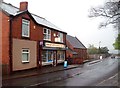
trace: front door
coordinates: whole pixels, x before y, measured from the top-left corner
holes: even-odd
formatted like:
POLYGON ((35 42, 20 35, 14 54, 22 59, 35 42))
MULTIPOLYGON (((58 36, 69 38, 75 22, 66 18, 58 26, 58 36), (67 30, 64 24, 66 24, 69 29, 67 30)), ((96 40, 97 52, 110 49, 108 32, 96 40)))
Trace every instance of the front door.
POLYGON ((56 57, 56 51, 53 51, 53 66, 56 66, 56 61, 57 57, 56 59, 57 55, 56 57))

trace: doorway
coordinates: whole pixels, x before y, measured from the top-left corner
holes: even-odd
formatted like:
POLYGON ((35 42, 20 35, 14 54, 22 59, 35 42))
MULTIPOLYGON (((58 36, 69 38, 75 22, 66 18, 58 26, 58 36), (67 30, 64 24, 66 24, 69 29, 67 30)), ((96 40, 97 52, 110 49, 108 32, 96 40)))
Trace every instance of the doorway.
POLYGON ((57 55, 56 51, 53 51, 53 66, 56 66, 57 62, 57 55))

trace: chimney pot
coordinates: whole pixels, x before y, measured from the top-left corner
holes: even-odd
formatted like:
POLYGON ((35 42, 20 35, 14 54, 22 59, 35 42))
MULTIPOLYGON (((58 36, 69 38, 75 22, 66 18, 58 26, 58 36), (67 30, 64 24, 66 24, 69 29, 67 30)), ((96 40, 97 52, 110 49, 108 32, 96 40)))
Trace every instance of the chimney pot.
POLYGON ((28 2, 24 1, 26 2, 20 2, 20 11, 28 10, 28 2))

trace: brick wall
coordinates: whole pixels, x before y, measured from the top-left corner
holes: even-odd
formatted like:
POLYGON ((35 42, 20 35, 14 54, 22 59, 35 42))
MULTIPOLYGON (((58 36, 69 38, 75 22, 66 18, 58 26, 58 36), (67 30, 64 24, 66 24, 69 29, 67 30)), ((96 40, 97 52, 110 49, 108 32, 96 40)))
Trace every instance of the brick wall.
POLYGON ((0 56, 0 57, 2 57, 2 66, 3 68, 2 69, 3 74, 7 74, 9 72, 9 69, 8 69, 9 68, 9 60, 10 58, 9 58, 9 29, 10 29, 10 26, 9 25, 10 25, 9 22, 10 21, 9 18, 6 14, 0 11, 1 16, 2 15, 2 17, 0 21, 0 23, 2 23, 2 43, 0 44, 0 47, 2 47, 2 54, 1 54, 2 56, 0 56), (2 22, 1 22, 2 21, 2 22))
MULTIPOLYGON (((22 37, 22 18, 24 18, 30 20, 30 38, 26 40, 38 41, 36 42, 43 40, 43 30, 44 26, 36 24, 27 12, 25 13, 24 13, 18 16, 14 17, 14 19, 12 21, 12 38, 19 39, 25 39, 23 38, 22 37)), ((2 59, 2 63, 4 71, 3 72, 7 73, 9 72, 10 64, 9 66, 10 61, 9 63, 10 58, 9 53, 9 47, 10 49, 9 45, 10 47, 9 42, 9 38, 10 34, 9 36, 10 30, 10 22, 9 15, 8 17, 5 13, 1 12, 0 13, 1 15, 2 13, 2 20, 0 20, 0 23, 2 23, 2 44, 0 44, 0 47, 2 47, 2 56, 1 54, 2 59)), ((53 40, 55 40, 53 35, 54 33, 58 33, 58 31, 56 30, 52 30, 51 28, 52 39, 51 37, 52 41, 50 42, 56 42, 53 40)), ((66 39, 66 34, 63 33, 64 38, 63 42, 64 41, 65 44, 66 42, 65 43, 66 39)), ((37 43, 37 48, 39 45, 39 43, 37 43)), ((37 58, 39 54, 38 53, 37 51, 37 58)), ((35 50, 38 51, 40 50, 35 50)))
POLYGON ((87 49, 78 49, 74 48, 74 51, 78 53, 78 57, 83 59, 87 59, 87 49))
MULTIPOLYGON (((68 49, 66 52, 66 56, 68 59, 69 55, 72 59, 73 55, 72 52, 68 49)), ((67 47, 68 47, 73 50, 73 46, 66 40, 66 43, 67 47)))
POLYGON ((32 20, 29 16, 29 15, 25 13, 26 14, 23 14, 19 16, 15 17, 12 23, 12 28, 13 38, 22 39, 22 18, 29 19, 30 21, 30 40, 39 41, 43 39, 43 27, 35 24, 34 20, 33 22, 32 20))
POLYGON ((66 56, 68 60, 69 59, 69 62, 73 64, 79 64, 83 63, 83 61, 87 59, 87 49, 79 49, 81 48, 77 49, 79 48, 75 48, 67 41, 66 40, 67 47, 69 47, 72 51, 77 53, 78 54, 74 56, 70 50, 67 50, 66 56), (70 56, 71 57, 69 57, 69 56, 70 56))
MULTIPOLYGON (((23 14, 17 17, 15 17, 12 23, 12 27, 13 33, 12 31, 13 35, 13 39, 14 38, 22 39, 22 30, 21 32, 22 28, 22 18, 29 19, 30 21, 30 40, 37 41, 43 40, 43 28, 46 28, 44 26, 36 24, 26 12, 25 14, 23 14)), ((58 31, 57 30, 55 31, 56 30, 51 30, 51 42, 55 42, 54 39, 55 41, 55 37, 53 35, 55 32, 57 35, 58 31)), ((65 44, 66 34, 63 34, 64 38, 63 42, 64 41, 65 44)))

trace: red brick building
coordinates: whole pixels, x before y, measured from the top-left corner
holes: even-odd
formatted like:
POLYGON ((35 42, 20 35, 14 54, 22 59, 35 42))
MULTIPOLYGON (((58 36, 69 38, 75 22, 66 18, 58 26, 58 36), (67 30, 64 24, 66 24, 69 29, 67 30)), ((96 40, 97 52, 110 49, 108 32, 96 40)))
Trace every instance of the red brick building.
POLYGON ((77 37, 72 37, 74 36, 67 35, 66 38, 66 43, 68 48, 66 53, 66 57, 69 59, 67 60, 71 62, 69 63, 80 64, 78 63, 83 63, 84 60, 87 59, 87 49, 81 42, 77 37))
POLYGON ((56 65, 59 63, 65 62, 64 61, 66 57, 66 35, 67 33, 60 30, 62 29, 60 29, 50 22, 46 20, 46 19, 36 15, 29 12, 27 8, 28 8, 28 2, 21 2, 20 4, 20 8, 14 7, 13 5, 3 2, 2 2, 0 14, 2 14, 2 20, 0 20, 2 24, 2 45, 0 45, 1 48, 2 46, 2 68, 3 74, 8 74, 14 71, 16 71, 34 68, 38 67, 38 68, 43 66, 46 65, 56 65))

